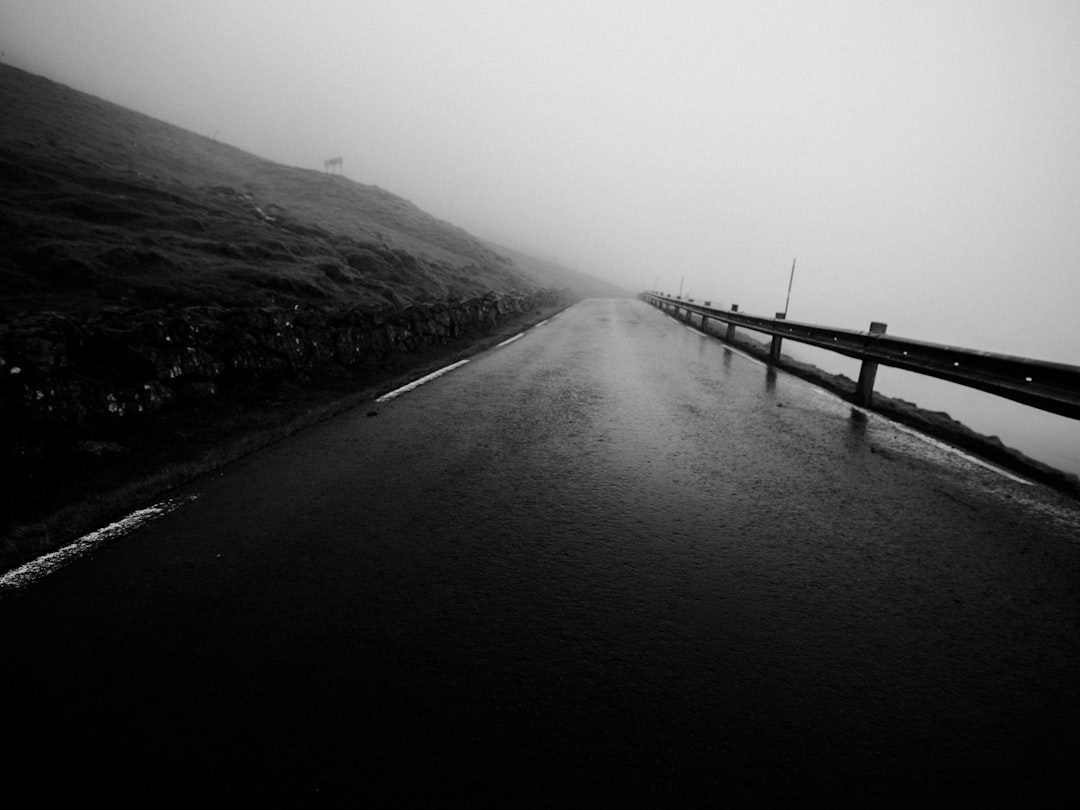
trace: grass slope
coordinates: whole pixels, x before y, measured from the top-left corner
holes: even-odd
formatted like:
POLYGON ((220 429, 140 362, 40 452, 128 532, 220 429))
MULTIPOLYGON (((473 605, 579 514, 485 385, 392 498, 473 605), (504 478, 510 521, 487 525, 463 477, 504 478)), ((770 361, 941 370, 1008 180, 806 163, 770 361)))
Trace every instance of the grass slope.
POLYGON ((394 306, 550 286, 568 276, 547 278, 541 262, 525 270, 456 226, 443 222, 390 192, 334 175, 281 165, 9 66, 0 65, 0 317, 41 308, 87 313, 108 305, 164 306, 170 304, 315 304, 325 306, 394 306))

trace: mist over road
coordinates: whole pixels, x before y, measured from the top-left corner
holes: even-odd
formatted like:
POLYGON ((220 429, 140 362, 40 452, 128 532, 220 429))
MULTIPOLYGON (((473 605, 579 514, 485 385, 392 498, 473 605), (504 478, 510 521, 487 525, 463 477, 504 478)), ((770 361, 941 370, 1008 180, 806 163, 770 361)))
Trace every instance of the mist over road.
POLYGON ((705 338, 637 300, 589 300, 512 342, 396 399, 341 415, 179 492, 200 496, 166 517, 0 602, 5 737, 16 746, 2 781, 17 792, 65 785, 86 794, 141 784, 296 790, 443 800, 460 795, 496 803, 689 804, 718 798, 859 800, 1025 796, 1070 782, 1080 724, 1080 515, 1075 504, 958 456, 705 338))

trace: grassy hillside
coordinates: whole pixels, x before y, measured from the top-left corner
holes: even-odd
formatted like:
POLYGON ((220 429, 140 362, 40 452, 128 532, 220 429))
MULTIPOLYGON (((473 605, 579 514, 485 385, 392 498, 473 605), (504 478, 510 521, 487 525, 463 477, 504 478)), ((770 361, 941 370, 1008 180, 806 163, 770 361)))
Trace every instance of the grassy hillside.
POLYGON ((299 303, 332 306, 394 306, 559 285, 570 277, 591 282, 569 270, 549 279, 542 262, 524 269, 461 229, 437 219, 388 191, 317 171, 283 166, 17 69, 0 64, 0 296, 0 317, 41 308, 87 313, 112 305, 151 307, 212 303, 237 306, 299 303))
POLYGON ((0 64, 0 429, 0 539, 0 571, 61 545, 186 481, 341 409, 369 402, 375 392, 503 339, 592 289, 588 276, 540 263, 525 265, 387 191, 321 172, 283 166, 11 67, 0 64))

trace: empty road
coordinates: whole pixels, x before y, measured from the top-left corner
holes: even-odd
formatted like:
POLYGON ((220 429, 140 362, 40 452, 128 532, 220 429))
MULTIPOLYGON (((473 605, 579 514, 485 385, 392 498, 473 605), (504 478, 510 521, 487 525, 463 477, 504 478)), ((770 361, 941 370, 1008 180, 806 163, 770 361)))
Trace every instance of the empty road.
POLYGON ((724 800, 853 804, 1022 797, 1064 786, 1073 792, 1080 710, 1080 507, 1048 490, 1002 475, 703 337, 637 300, 591 300, 423 386, 318 425, 177 492, 180 508, 44 579, 0 598, 5 754, 0 782, 8 794, 70 791, 85 795, 209 788, 234 792, 346 793, 390 804, 470 799, 480 805, 693 806, 724 800))

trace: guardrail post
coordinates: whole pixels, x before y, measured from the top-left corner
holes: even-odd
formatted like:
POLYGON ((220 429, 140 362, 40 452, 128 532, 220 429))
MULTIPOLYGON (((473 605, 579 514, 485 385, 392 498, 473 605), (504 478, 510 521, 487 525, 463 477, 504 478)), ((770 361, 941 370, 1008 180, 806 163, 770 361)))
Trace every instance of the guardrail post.
MULTIPOLYGON (((859 378, 855 393, 855 404, 864 407, 869 407, 871 403, 878 363, 870 360, 864 360, 861 365, 859 378)), ((887 324, 873 321, 870 325, 869 334, 873 335, 886 333, 887 324)))
MULTIPOLYGON (((734 341, 736 325, 729 322, 726 334, 726 339, 729 343, 734 341)), ((738 304, 732 304, 730 310, 732 312, 738 312, 738 304)))
MULTIPOLYGON (((780 352, 782 341, 782 337, 775 335, 771 339, 769 363, 778 363, 780 358, 780 352)), ((778 320, 782 320, 786 319, 786 314, 778 312, 774 317, 778 320)))

